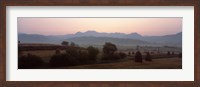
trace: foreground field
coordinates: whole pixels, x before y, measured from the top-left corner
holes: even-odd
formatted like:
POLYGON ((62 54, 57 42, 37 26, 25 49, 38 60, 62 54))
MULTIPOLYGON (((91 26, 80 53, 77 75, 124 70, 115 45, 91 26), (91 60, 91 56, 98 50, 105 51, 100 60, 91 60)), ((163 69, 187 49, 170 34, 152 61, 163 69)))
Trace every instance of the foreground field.
POLYGON ((61 68, 76 69, 182 69, 182 59, 174 57, 175 58, 169 58, 155 59, 151 62, 136 63, 132 60, 128 60, 120 62, 112 63, 97 64, 87 65, 72 66, 70 67, 63 67, 61 68))
MULTIPOLYGON (((100 61, 99 63, 83 65, 70 66, 66 67, 55 67, 43 66, 40 68, 47 69, 79 69, 182 69, 182 59, 177 57, 162 55, 161 56, 151 55, 153 56, 153 60, 154 61, 150 62, 143 61, 143 63, 136 63, 132 58, 132 56, 129 56, 123 59, 115 61, 100 61)), ((24 51, 23 53, 25 54, 30 53, 41 57, 44 62, 48 63, 51 57, 51 56, 55 54, 55 51, 53 50, 44 50, 42 51, 24 51)), ((61 53, 65 53, 64 49, 63 51, 62 49, 61 53)))
MULTIPOLYGON (((29 53, 35 55, 40 56, 44 62, 47 62, 45 63, 49 62, 50 58, 55 54, 55 50, 39 50, 35 51, 24 51, 23 54, 26 55, 29 53)), ((61 53, 64 53, 66 51, 62 50, 61 53)))

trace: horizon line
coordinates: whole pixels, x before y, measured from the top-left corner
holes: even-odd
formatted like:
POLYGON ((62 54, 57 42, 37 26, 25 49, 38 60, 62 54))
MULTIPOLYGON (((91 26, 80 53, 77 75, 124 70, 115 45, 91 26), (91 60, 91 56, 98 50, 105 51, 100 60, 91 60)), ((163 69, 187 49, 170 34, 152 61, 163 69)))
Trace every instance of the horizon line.
MULTIPOLYGON (((138 34, 142 36, 161 36, 172 35, 180 33, 182 33, 182 31, 174 33, 162 35, 143 35, 137 32, 128 33, 114 32, 100 32, 93 30, 89 30, 85 31, 80 31, 73 33, 70 34, 75 34, 79 32, 84 33, 92 31, 91 32, 103 33, 112 34, 117 33, 124 34, 128 35, 134 33, 138 34)), ((37 35, 50 36, 58 36, 71 35, 69 34, 65 34, 51 35, 47 35, 43 34, 33 33, 37 35)), ((18 32, 18 34, 29 34, 29 35, 32 33, 26 33, 18 32)))

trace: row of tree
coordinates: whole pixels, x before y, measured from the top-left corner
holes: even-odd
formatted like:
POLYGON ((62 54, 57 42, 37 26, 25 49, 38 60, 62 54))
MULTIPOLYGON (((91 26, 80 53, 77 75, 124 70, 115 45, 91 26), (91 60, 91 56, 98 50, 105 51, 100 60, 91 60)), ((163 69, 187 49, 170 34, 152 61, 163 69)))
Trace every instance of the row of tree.
MULTIPOLYGON (((102 56, 99 55, 100 51, 96 48, 92 46, 90 46, 86 48, 79 47, 73 43, 71 45, 67 45, 70 43, 66 42, 62 42, 62 46, 63 45, 67 46, 64 53, 62 53, 60 49, 56 49, 55 54, 51 57, 49 62, 46 65, 50 67, 60 67, 71 66, 75 65, 88 64, 97 63, 97 58, 99 58, 103 60, 116 60, 124 58, 127 56, 125 53, 121 52, 117 52, 117 50, 118 50, 116 45, 112 43, 108 42, 105 43, 102 50, 103 50, 103 52, 102 56)), ((19 56, 18 64, 19 62, 19 68, 37 68, 42 66, 45 65, 44 61, 38 56, 30 54, 26 55, 19 56)), ((143 58, 141 53, 142 52, 138 51, 137 52, 133 54, 135 54, 134 59, 135 62, 143 62, 143 58)), ((152 57, 150 53, 148 52, 146 52, 145 61, 152 61, 152 57)), ((182 53, 180 56, 182 57, 182 53)))

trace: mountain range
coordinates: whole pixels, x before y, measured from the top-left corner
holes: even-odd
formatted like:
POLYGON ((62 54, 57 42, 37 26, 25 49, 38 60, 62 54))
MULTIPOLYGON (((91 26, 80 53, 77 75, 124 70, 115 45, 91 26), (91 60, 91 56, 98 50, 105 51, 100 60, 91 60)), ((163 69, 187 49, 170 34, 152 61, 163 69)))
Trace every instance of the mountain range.
POLYGON ((60 35, 54 35, 48 36, 37 34, 24 34, 22 33, 18 34, 18 40, 22 43, 44 43, 59 44, 63 41, 75 42, 76 44, 81 45, 102 45, 106 42, 111 42, 118 45, 129 46, 141 45, 154 46, 172 46, 181 47, 182 45, 182 32, 181 32, 174 34, 159 36, 143 36, 137 33, 123 34, 125 33, 108 33, 92 31, 88 31, 84 32, 78 32, 74 34, 60 35))

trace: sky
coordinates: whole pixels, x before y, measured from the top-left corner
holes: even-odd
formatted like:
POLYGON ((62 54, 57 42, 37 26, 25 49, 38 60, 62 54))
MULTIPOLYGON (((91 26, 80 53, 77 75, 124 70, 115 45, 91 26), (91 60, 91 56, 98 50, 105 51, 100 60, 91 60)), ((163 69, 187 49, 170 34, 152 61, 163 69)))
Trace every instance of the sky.
POLYGON ((21 17, 23 18, 18 18, 18 33, 34 34, 49 35, 60 35, 73 34, 77 32, 95 31, 99 32, 114 33, 124 33, 128 34, 133 33, 138 33, 144 36, 160 36, 164 35, 175 34, 181 32, 182 32, 182 18, 25 18, 21 17))

